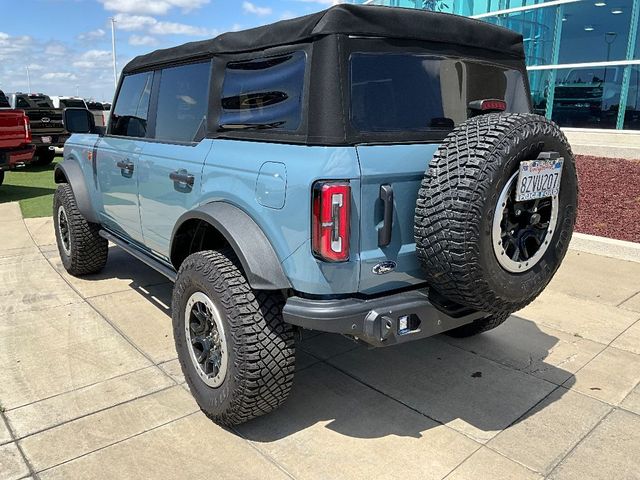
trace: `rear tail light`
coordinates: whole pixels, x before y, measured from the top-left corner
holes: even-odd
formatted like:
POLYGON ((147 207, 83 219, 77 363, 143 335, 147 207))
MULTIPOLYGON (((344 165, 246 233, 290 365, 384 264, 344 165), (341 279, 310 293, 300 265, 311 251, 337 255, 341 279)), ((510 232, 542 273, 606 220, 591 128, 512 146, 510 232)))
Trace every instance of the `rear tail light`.
POLYGON ((340 262, 349 260, 350 208, 351 189, 348 182, 341 181, 339 182, 317 182, 313 187, 312 210, 312 246, 314 255, 326 261, 333 262, 340 262))
POLYGON ((32 136, 30 124, 28 117, 26 115, 23 119, 24 123, 25 135, 27 142, 25 143, 31 143, 32 141, 32 136))
POLYGON ((505 101, 497 99, 485 99, 473 101, 469 103, 469 108, 473 110, 480 111, 506 111, 507 105, 505 101))

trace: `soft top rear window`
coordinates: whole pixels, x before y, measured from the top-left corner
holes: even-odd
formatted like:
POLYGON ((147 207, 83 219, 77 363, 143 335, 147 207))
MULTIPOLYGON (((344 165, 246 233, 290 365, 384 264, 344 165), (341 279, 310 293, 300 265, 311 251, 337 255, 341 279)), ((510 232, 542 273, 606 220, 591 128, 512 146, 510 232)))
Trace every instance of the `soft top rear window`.
POLYGON ((60 104, 62 108, 85 108, 85 104, 83 100, 75 99, 60 99, 60 104))
POLYGON ((449 130, 468 119, 472 114, 468 104, 476 100, 497 99, 506 101, 507 112, 529 112, 529 105, 524 78, 521 71, 484 62, 412 53, 352 53, 350 60, 351 98, 351 123, 360 132, 393 132, 449 130))

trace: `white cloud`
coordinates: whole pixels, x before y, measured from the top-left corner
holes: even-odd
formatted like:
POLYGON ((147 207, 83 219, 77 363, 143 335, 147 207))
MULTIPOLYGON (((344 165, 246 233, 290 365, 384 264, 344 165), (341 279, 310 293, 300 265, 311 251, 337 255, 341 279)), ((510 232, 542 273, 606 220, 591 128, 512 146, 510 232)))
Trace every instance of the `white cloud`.
POLYGON ((78 37, 79 40, 96 40, 104 37, 106 34, 105 30, 98 28, 98 29, 84 33, 80 34, 78 37))
POLYGON ((119 14, 115 16, 117 29, 128 31, 145 31, 150 34, 159 35, 183 35, 201 37, 218 35, 218 31, 176 22, 172 22, 160 21, 153 17, 149 16, 119 14))
POLYGON ((136 14, 161 15, 165 15, 174 8, 180 8, 185 13, 201 7, 206 4, 211 0, 99 0, 103 5, 106 10, 123 13, 136 14))
POLYGON ((111 66, 112 58, 112 54, 110 51, 93 49, 85 52, 79 56, 77 60, 72 63, 73 66, 79 69, 93 70, 94 69, 104 69, 111 66))
POLYGON ((67 55, 68 51, 65 45, 57 42, 49 43, 45 48, 45 54, 49 56, 56 56, 58 57, 67 55))
POLYGON ((129 36, 129 44, 135 46, 151 46, 157 44, 157 39, 151 36, 145 35, 134 35, 129 36))
POLYGON ((78 79, 78 78, 75 74, 68 72, 48 72, 50 73, 45 73, 41 78, 45 80, 72 80, 74 81, 78 79))
POLYGON ((12 36, 4 32, 0 32, 0 60, 15 58, 19 55, 22 55, 30 50, 34 43, 32 38, 28 36, 12 36))
POLYGON ((260 16, 264 16, 272 14, 272 9, 268 7, 261 7, 254 4, 248 1, 244 1, 242 5, 243 10, 247 13, 254 14, 260 16))

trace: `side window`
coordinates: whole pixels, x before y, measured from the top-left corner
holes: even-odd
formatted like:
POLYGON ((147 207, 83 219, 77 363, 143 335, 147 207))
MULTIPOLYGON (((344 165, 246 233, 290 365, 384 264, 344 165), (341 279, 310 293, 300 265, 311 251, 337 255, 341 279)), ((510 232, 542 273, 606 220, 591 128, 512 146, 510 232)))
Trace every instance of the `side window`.
POLYGON ((161 140, 187 142, 192 142, 201 126, 206 124, 206 117, 208 109, 208 100, 209 80, 211 69, 211 63, 207 62, 164 69, 161 75, 159 91, 155 133, 155 138, 161 140))
POLYGON ((110 135, 135 137, 142 138, 146 136, 149 105, 153 76, 153 72, 146 72, 125 77, 116 101, 110 128, 110 135))
POLYGON ((222 108, 220 123, 221 129, 237 129, 264 128, 294 131, 299 128, 302 118, 302 103, 306 62, 306 53, 299 51, 287 55, 230 63, 226 67, 221 103, 222 108))

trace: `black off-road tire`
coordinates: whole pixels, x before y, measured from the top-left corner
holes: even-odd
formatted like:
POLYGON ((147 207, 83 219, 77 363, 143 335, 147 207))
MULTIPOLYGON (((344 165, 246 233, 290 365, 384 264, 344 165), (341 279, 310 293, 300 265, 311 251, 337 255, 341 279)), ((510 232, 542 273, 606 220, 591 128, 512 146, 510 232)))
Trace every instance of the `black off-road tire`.
POLYGON ((47 147, 41 148, 40 147, 36 149, 35 154, 31 163, 33 165, 40 166, 44 166, 48 165, 52 163, 55 157, 55 151, 51 150, 47 147))
POLYGON ((0 170, 0 185, 2 185, 5 177, 5 172, 2 170, 0 170))
POLYGON ((89 223, 79 211, 73 192, 69 184, 63 183, 58 185, 54 196, 53 209, 54 226, 59 253, 64 267, 71 275, 80 276, 99 272, 104 268, 108 257, 108 244, 107 240, 99 236, 100 225, 89 223), (70 252, 66 251, 60 226, 59 210, 62 206, 67 217, 68 239, 70 252))
POLYGON ((483 114, 460 125, 449 134, 434 156, 422 182, 415 213, 415 231, 416 249, 430 285, 442 296, 463 305, 495 315, 487 319, 483 327, 481 321, 459 330, 467 332, 477 328, 477 333, 493 328, 502 322, 507 315, 524 307, 538 296, 552 278, 566 253, 575 223, 577 207, 577 181, 574 157, 564 135, 557 125, 543 117, 531 114, 483 114), (557 152, 565 159, 558 201, 558 218, 547 250, 537 263, 527 271, 516 273, 509 272, 498 263, 492 244, 492 223, 499 195, 523 160, 537 159, 540 152, 557 152))
POLYGON ((203 251, 191 255, 181 264, 172 295, 172 317, 175 343, 182 370, 192 393, 203 412, 215 422, 224 425, 237 425, 274 410, 286 400, 292 387, 295 367, 295 344, 293 327, 283 321, 282 314, 284 300, 278 292, 253 291, 246 280, 236 256, 230 248, 222 251, 203 251), (203 292, 215 304, 223 322, 228 353, 227 372, 221 384, 215 388, 208 385, 201 379, 190 356, 190 347, 185 330, 185 310, 189 297, 197 292, 203 292))

